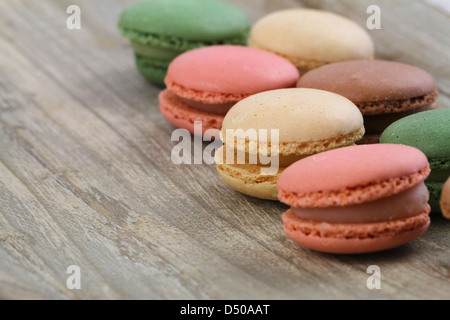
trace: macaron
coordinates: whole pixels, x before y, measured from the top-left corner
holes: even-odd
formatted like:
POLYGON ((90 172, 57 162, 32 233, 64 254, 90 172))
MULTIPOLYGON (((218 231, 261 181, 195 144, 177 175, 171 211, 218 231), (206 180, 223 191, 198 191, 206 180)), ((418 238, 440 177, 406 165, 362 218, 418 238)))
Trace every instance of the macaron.
POLYGON ((439 202, 442 189, 444 183, 450 175, 450 109, 441 109, 422 112, 406 117, 395 122, 386 129, 383 133, 380 140, 381 143, 401 144, 415 147, 424 152, 430 162, 431 172, 430 177, 426 180, 426 184, 430 192, 430 203, 432 212, 440 212, 439 202))
POLYGON ((276 183, 281 172, 287 167, 300 159, 320 152, 351 145, 360 139, 364 133, 363 118, 358 108, 349 100, 339 95, 321 90, 292 88, 268 91, 253 95, 237 103, 226 115, 222 125, 221 135, 224 146, 216 152, 215 158, 219 175, 230 187, 244 194, 263 199, 277 200, 277 188, 276 183), (265 157, 271 157, 270 164, 265 157))
POLYGON ((299 80, 297 87, 318 89, 330 91, 344 96, 357 105, 363 114, 366 131, 366 135, 360 142, 361 144, 378 143, 381 133, 392 123, 406 116, 416 113, 436 108, 432 105, 438 97, 435 81, 429 73, 417 67, 401 63, 377 60, 375 61, 349 61, 330 64, 311 71, 306 74, 299 80))
POLYGON ((282 173, 278 180, 279 200, 292 207, 282 215, 286 236, 303 247, 318 251, 337 254, 354 254, 374 252, 393 248, 405 244, 423 234, 430 224, 429 214, 430 208, 427 202, 429 195, 424 182, 430 172, 429 164, 425 155, 417 149, 409 146, 386 144, 374 144, 347 147, 321 153, 296 162, 282 173))
POLYGON ((443 187, 441 195, 440 204, 441 209, 442 213, 445 218, 450 219, 450 177, 449 177, 443 187))
POLYGON ((369 60, 374 58, 374 45, 368 33, 356 23, 344 17, 331 12, 309 9, 288 9, 275 12, 265 16, 255 23, 251 30, 249 41, 249 46, 269 51, 280 55, 291 61, 301 70, 310 70, 334 62, 353 60, 369 60))
POLYGON ((188 50, 205 46, 221 44, 228 44, 245 45, 250 27, 247 17, 240 9, 231 4, 215 0, 153 0, 136 3, 125 9, 120 17, 118 27, 122 34, 130 40, 135 53, 137 67, 141 74, 155 84, 164 85, 164 80, 169 63, 178 55, 188 50))
POLYGON ((295 66, 285 59, 274 54, 261 50, 242 46, 223 45, 206 47, 189 51, 179 56, 170 64, 165 81, 167 88, 159 94, 160 109, 165 118, 174 125, 194 133, 194 121, 202 121, 202 134, 211 129, 220 129, 225 115, 237 102, 249 96, 260 92, 277 89, 295 87, 300 75, 295 66))

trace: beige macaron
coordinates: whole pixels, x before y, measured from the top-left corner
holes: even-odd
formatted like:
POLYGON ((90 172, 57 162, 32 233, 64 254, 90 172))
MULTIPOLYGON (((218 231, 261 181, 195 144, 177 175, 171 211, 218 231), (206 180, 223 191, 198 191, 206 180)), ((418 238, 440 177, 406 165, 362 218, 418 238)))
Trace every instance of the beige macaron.
POLYGON ((442 213, 445 218, 450 219, 450 177, 449 177, 443 187, 441 194, 440 205, 442 213))
POLYGON ((369 35, 361 26, 346 18, 331 12, 309 9, 288 9, 272 13, 260 19, 252 28, 249 40, 249 46, 269 51, 284 57, 289 60, 301 70, 310 70, 329 63, 352 60, 370 60, 374 58, 374 45, 369 35))
POLYGON ((297 89, 293 88, 269 91, 253 95, 237 103, 226 115, 222 125, 221 136, 224 146, 216 152, 215 158, 219 174, 226 183, 236 190, 245 194, 259 198, 277 200, 277 190, 276 183, 279 175, 286 167, 303 158, 320 152, 351 145, 361 139, 364 134, 363 117, 358 108, 349 100, 339 95, 321 90, 309 89, 297 89))

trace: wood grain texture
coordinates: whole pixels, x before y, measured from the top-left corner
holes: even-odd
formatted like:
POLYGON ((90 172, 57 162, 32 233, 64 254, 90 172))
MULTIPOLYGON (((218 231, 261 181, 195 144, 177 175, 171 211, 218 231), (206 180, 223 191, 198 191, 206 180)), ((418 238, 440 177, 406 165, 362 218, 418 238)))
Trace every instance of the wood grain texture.
MULTIPOLYGON (((118 32, 116 26, 119 13, 133 1, 80 0, 64 1, 0 0, 0 299, 268 299, 333 298, 347 299, 382 298, 448 298, 450 294, 450 251, 449 222, 433 214, 431 228, 424 236, 403 247, 386 252, 356 256, 338 256, 322 254, 299 248, 283 235, 280 214, 287 209, 283 204, 250 198, 237 193, 225 186, 216 173, 213 165, 173 165, 170 159, 171 150, 176 143, 169 141, 174 128, 159 114, 157 96, 159 89, 148 83, 136 72, 129 43, 118 32), (65 28, 66 9, 69 4, 78 4, 82 11, 82 30, 70 31, 65 28), (383 289, 371 291, 366 288, 367 267, 374 264, 381 267, 383 289), (66 287, 67 267, 74 264, 81 267, 82 290, 70 290, 66 287)), ((441 96, 439 103, 450 107, 450 22, 448 14, 422 1, 358 1, 232 0, 255 21, 268 12, 288 7, 307 6, 338 12, 364 25, 367 18, 366 9, 369 4, 378 4, 382 9, 382 30, 372 31, 379 58, 401 61, 417 65, 429 71, 436 79, 441 96)))

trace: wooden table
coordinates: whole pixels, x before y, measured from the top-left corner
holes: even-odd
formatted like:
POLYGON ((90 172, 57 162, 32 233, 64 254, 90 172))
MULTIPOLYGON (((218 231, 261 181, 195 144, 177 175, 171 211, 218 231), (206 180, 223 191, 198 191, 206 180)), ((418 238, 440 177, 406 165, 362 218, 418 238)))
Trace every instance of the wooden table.
MULTIPOLYGON (((101 299, 233 299, 374 298, 450 298, 450 222, 433 214, 431 228, 422 237, 403 247, 386 252, 355 256, 340 256, 317 253, 298 247, 283 235, 280 216, 287 208, 280 203, 258 200, 238 194, 226 186, 217 175, 213 165, 174 165, 169 156, 176 143, 169 140, 174 127, 164 120, 158 109, 158 89, 147 82, 136 72, 129 42, 118 33, 116 26, 120 12, 133 1, 81 0, 60 1, 0 0, 0 298, 101 299), (82 30, 66 29, 67 7, 71 4, 80 5, 82 12, 82 30), (81 290, 70 290, 66 285, 69 265, 79 265, 81 274, 81 290), (369 290, 366 286, 370 264, 381 268, 381 290, 369 290)), ((414 64, 427 70, 437 79, 441 105, 450 107, 450 17, 442 8, 422 1, 396 0, 342 0, 303 1, 287 0, 234 0, 249 16, 252 22, 268 12, 301 5, 338 12, 365 26, 367 5, 378 4, 382 11, 382 30, 369 31, 376 43, 377 57, 414 64)))

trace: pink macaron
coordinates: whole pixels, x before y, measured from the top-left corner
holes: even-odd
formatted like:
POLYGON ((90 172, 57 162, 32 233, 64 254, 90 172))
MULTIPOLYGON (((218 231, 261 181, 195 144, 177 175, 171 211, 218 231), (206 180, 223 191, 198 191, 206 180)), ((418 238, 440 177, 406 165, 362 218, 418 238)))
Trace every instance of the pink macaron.
POLYGON ((428 216, 430 209, 428 204, 429 194, 424 182, 430 172, 428 160, 420 150, 408 146, 387 144, 352 146, 325 152, 303 159, 290 166, 280 175, 277 186, 279 200, 292 207, 283 215, 284 231, 291 240, 307 248, 328 253, 345 254, 365 253, 390 249, 404 244, 423 234, 429 226, 430 220, 428 216))
POLYGON ((165 82, 167 89, 159 94, 160 109, 165 118, 177 127, 186 129, 194 134, 194 121, 202 121, 202 133, 209 129, 220 129, 225 115, 232 106, 239 101, 249 96, 260 92, 277 89, 294 87, 300 76, 296 67, 287 60, 269 52, 241 46, 223 45, 206 47, 189 51, 178 56, 169 66, 165 82))

